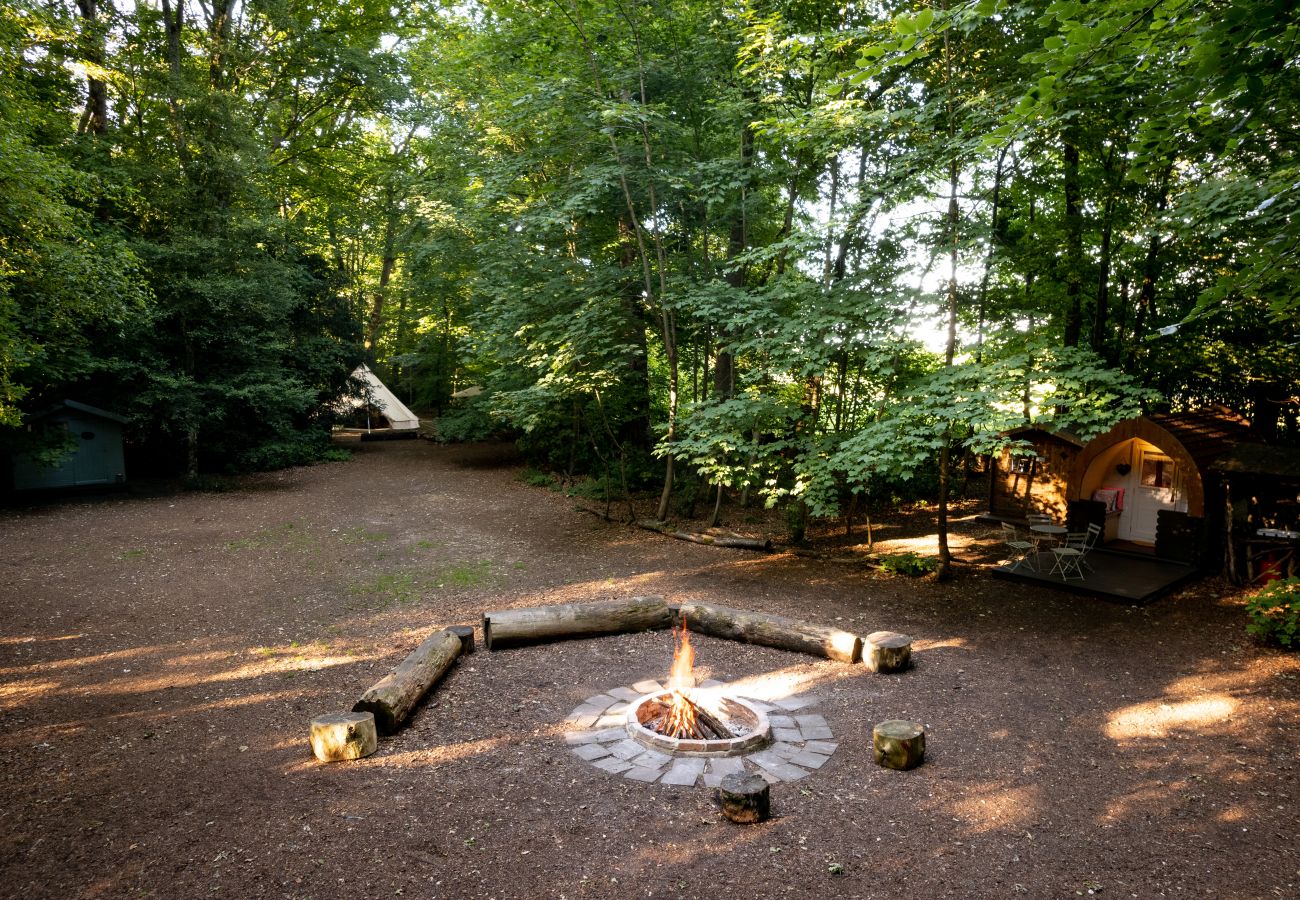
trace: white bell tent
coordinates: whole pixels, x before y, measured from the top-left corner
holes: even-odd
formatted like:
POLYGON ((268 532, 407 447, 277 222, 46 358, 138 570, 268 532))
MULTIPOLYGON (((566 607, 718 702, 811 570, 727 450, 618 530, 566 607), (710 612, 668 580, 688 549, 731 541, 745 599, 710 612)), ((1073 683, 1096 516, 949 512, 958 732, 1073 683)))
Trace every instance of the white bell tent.
POLYGON ((352 378, 365 385, 367 396, 350 395, 341 399, 340 406, 344 409, 352 409, 367 408, 367 430, 386 427, 396 431, 413 431, 419 429, 419 418, 405 405, 381 382, 367 366, 363 364, 352 373, 352 378), (386 426, 379 422, 370 422, 370 417, 375 411, 387 422, 386 426))

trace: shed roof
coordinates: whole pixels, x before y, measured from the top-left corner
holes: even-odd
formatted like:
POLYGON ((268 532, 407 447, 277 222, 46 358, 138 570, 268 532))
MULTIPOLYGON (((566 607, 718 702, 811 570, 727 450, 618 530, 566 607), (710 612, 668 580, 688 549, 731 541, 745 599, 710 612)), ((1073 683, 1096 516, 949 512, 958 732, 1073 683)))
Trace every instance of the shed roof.
POLYGON ((1060 440, 1081 448, 1086 443, 1073 433, 1064 429, 1050 430, 1038 425, 1025 425, 1010 430, 1004 433, 1007 437, 1018 438, 1026 437, 1032 434, 1036 434, 1060 440))
POLYGON ((1277 447, 1253 443, 1241 443, 1210 466, 1214 470, 1229 475, 1242 475, 1268 477, 1293 481, 1300 480, 1300 452, 1294 448, 1277 447))
POLYGON ((37 419, 49 417, 65 409, 69 409, 122 424, 128 423, 128 418, 121 415, 73 400, 64 400, 35 414, 31 417, 37 419))
POLYGON ((1210 407, 1190 412, 1166 413, 1151 413, 1147 418, 1171 434, 1179 441, 1198 467, 1203 469, 1229 453, 1240 444, 1251 441, 1252 433, 1248 421, 1225 407, 1210 407))

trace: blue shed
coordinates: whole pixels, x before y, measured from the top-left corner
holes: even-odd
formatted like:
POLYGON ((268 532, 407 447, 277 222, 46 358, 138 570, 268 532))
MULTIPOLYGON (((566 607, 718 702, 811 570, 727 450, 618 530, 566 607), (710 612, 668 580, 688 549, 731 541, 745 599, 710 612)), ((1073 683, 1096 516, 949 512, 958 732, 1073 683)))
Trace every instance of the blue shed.
POLYGON ((72 453, 56 466, 46 468, 27 456, 16 455, 13 460, 13 486, 15 490, 39 490, 93 486, 118 485, 126 483, 123 447, 123 426, 127 420, 122 416, 71 400, 66 400, 54 407, 31 417, 32 426, 50 437, 64 431, 76 441, 72 453))

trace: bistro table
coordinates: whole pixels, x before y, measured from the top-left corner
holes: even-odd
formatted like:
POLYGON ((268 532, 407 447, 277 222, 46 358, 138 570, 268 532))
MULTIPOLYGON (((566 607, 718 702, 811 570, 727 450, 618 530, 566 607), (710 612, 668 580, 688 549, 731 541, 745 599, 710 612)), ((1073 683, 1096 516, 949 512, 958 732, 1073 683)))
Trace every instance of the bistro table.
POLYGON ((1030 537, 1035 546, 1033 567, 1036 571, 1040 571, 1038 564, 1038 557, 1044 544, 1054 545, 1069 532, 1066 527, 1052 524, 1036 524, 1029 527, 1030 537))

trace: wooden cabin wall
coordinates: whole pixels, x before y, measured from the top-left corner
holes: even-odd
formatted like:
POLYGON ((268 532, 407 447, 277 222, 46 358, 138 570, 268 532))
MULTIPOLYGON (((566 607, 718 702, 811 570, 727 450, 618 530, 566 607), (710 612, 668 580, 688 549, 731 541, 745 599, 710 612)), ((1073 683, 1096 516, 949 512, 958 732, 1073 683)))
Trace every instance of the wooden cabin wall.
POLYGON ((1004 450, 998 459, 991 475, 990 502, 990 514, 1005 518, 1022 518, 1029 513, 1041 513, 1049 515, 1059 522, 1064 522, 1067 514, 1067 483, 1078 449, 1072 445, 1054 440, 1045 439, 1031 441, 1039 457, 1032 462, 1029 473, 1014 472, 1014 458, 1009 450, 1004 450))

